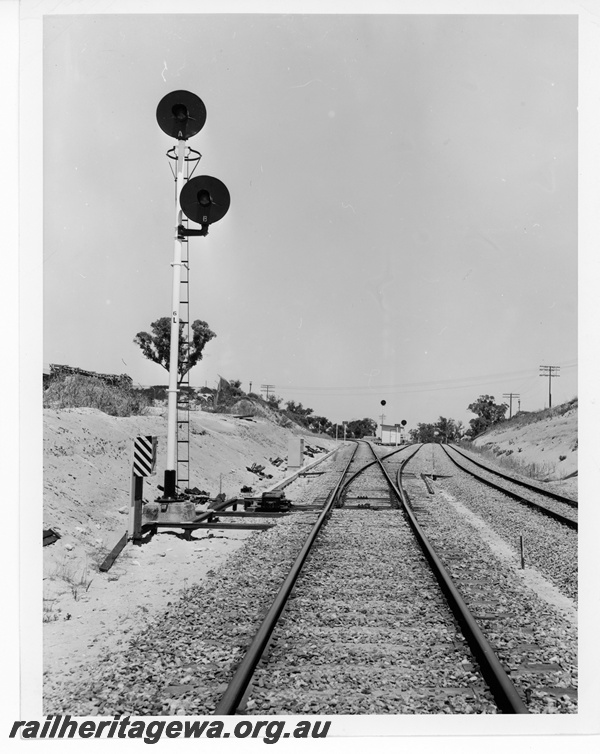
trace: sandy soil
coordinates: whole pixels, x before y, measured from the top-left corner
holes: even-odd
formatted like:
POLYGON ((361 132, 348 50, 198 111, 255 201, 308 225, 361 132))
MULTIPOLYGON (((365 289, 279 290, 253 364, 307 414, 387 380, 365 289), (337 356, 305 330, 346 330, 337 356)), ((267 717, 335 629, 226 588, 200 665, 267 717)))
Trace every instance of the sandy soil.
POLYGON ((473 444, 477 447, 490 450, 499 462, 507 463, 516 471, 522 466, 534 466, 533 477, 536 481, 550 482, 552 487, 565 494, 577 497, 578 447, 578 409, 576 401, 568 411, 528 423, 529 415, 518 416, 494 429, 478 437, 473 444))
MULTIPOLYGON (((115 418, 93 409, 44 410, 44 528, 56 530, 62 538, 44 549, 44 673, 53 676, 75 673, 103 650, 119 646, 145 615, 162 609, 177 592, 205 578, 249 537, 260 536, 260 531, 198 530, 191 541, 184 541, 176 532, 161 532, 144 546, 127 545, 109 572, 99 572, 98 566, 127 529, 130 500, 132 438, 138 435, 158 435, 159 443, 157 469, 164 469, 166 446, 166 417, 161 409, 151 416, 115 418)), ((246 484, 256 492, 266 489, 286 476, 286 463, 276 468, 268 458, 286 457, 291 431, 260 417, 250 422, 229 416, 198 412, 191 416, 190 456, 190 485, 215 495, 221 491, 231 498, 246 484), (257 462, 274 478, 263 480, 245 469, 257 462)), ((144 499, 151 501, 160 495, 157 484, 162 484, 162 472, 144 481, 144 499)), ((306 444, 332 449, 338 444, 332 439, 305 435, 306 444)))

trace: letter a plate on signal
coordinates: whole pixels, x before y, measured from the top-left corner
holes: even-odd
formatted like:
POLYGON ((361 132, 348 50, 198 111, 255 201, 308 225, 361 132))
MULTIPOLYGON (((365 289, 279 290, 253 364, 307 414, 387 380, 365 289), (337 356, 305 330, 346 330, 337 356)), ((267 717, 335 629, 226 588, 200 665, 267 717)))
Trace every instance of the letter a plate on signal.
POLYGON ((153 436, 139 436, 134 440, 133 465, 133 472, 136 476, 143 477, 149 476, 154 473, 156 464, 156 456, 157 438, 153 436))

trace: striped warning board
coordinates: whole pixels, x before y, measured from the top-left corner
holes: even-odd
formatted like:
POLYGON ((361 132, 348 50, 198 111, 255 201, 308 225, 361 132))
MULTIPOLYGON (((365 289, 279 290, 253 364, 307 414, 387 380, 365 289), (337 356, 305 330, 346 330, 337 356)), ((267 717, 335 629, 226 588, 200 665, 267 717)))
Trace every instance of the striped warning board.
POLYGON ((157 437, 153 436, 138 436, 134 441, 133 464, 133 473, 139 477, 145 477, 154 474, 156 463, 156 457, 157 437))

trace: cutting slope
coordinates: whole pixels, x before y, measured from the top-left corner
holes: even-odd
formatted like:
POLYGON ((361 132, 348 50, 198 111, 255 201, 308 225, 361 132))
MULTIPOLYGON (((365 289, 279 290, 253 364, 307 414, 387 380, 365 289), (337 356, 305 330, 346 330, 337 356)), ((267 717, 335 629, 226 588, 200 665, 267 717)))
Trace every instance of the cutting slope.
POLYGON ((578 468, 578 401, 575 399, 557 407, 538 412, 521 413, 476 438, 472 444, 476 447, 490 450, 499 459, 505 460, 509 459, 516 469, 528 467, 527 473, 540 481, 555 481, 569 479, 577 476, 578 468))

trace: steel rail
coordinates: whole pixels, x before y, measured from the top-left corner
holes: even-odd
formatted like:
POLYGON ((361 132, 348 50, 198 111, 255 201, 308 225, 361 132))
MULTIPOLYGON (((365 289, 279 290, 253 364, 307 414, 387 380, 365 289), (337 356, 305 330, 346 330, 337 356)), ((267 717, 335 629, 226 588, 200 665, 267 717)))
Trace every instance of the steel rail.
POLYGON ((516 484, 549 497, 572 507, 578 508, 578 501, 558 493, 551 490, 547 490, 539 486, 529 482, 515 478, 496 469, 494 469, 470 457, 456 446, 448 443, 448 447, 473 464, 489 472, 516 484))
MULTIPOLYGON (((339 503, 351 483, 362 473, 368 468, 369 468, 377 463, 378 458, 377 457, 372 461, 368 463, 356 471, 346 480, 344 484, 339 490, 336 497, 336 503, 339 503)), ((408 444, 398 448, 382 457, 381 460, 384 460, 411 446, 408 444)), ((374 455, 376 455, 374 450, 372 444, 366 441, 361 441, 370 448, 374 455)))
POLYGON ((329 495, 323 509, 277 594, 263 621, 227 687, 213 714, 217 716, 234 714, 240 703, 271 637, 273 631, 289 597, 309 553, 324 523, 331 513, 338 489, 357 450, 359 444, 356 444, 351 457, 340 477, 338 482, 329 495))
POLYGON ((443 445, 440 445, 448 458, 459 468, 476 479, 515 500, 528 506, 542 514, 553 519, 562 524, 574 530, 578 530, 578 522, 530 500, 482 476, 471 469, 466 468, 455 458, 451 455, 443 445))
POLYGON ((413 454, 404 460, 397 472, 397 486, 392 480, 381 462, 381 468, 391 487, 402 503, 411 528, 436 578, 445 597, 463 632, 471 650, 478 662, 483 676, 491 691, 500 710, 507 714, 530 714, 528 710, 492 648, 455 585, 450 575, 434 550, 416 519, 407 494, 401 484, 402 471, 421 446, 413 454))

